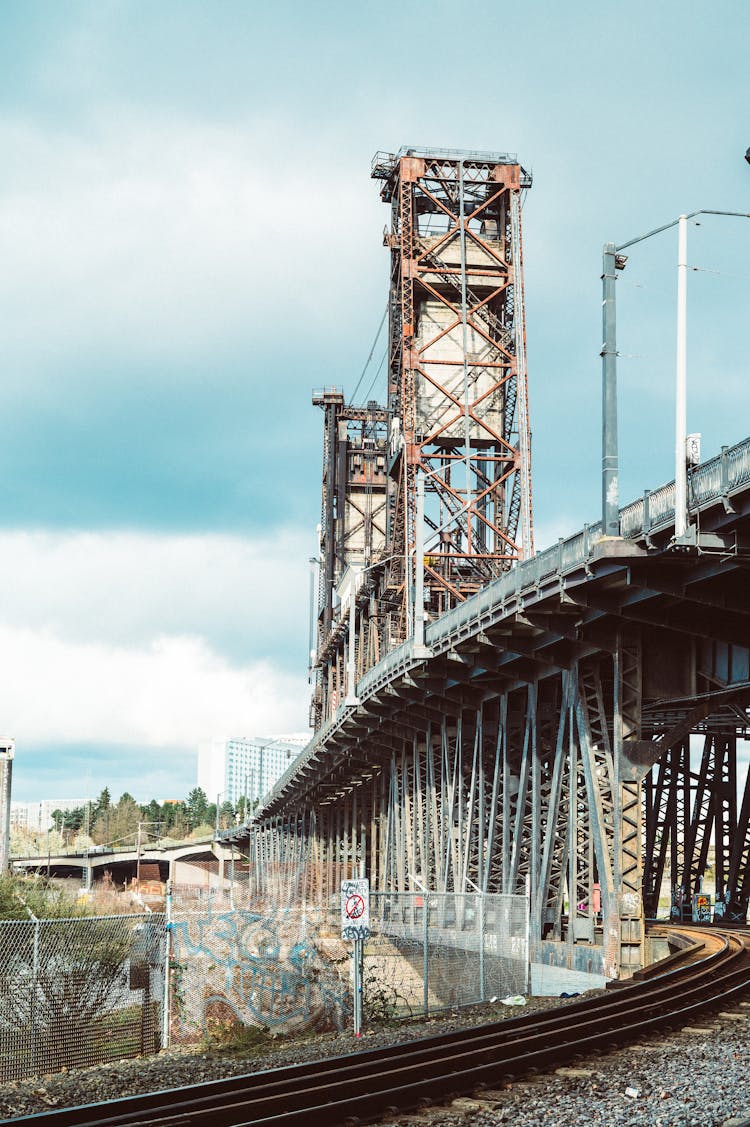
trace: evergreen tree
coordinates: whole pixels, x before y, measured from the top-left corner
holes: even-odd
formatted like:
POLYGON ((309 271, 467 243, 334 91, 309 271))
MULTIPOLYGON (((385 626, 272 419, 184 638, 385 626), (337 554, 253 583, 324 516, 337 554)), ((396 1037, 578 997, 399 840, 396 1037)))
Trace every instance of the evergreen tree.
POLYGON ((189 793, 185 806, 185 811, 188 823, 193 826, 206 822, 208 818, 208 804, 207 797, 202 788, 196 787, 189 793))
POLYGON ((99 818, 105 815, 110 808, 111 804, 111 797, 109 789, 106 786, 101 792, 99 797, 93 805, 92 814, 93 819, 99 818))
POLYGON ((155 799, 151 799, 149 803, 141 806, 141 812, 144 820, 154 824, 150 826, 150 831, 156 831, 158 826, 162 824, 163 820, 162 808, 155 799))
POLYGON ((162 829, 165 834, 171 834, 172 829, 179 820, 184 821, 184 811, 185 807, 184 803, 165 802, 161 808, 162 829))
POLYGON ((140 809, 133 796, 126 792, 121 797, 117 804, 110 812, 110 840, 119 846, 133 848, 136 842, 139 821, 141 821, 141 814, 140 809))
POLYGON ((227 829, 233 826, 235 821, 234 817, 235 813, 234 807, 231 802, 226 801, 221 804, 219 815, 219 829, 227 829))
POLYGON ((112 808, 110 791, 106 786, 101 792, 99 797, 93 805, 91 813, 91 825, 90 834, 96 844, 108 844, 110 839, 110 815, 112 808))

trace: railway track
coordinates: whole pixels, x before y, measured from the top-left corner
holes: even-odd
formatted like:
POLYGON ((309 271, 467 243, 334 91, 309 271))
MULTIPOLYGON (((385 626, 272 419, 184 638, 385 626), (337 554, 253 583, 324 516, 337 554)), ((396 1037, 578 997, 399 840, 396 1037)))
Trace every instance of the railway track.
POLYGON ((601 1052, 657 1031, 685 1025, 699 1015, 741 1000, 750 990, 750 934, 674 927, 671 932, 682 936, 686 947, 634 981, 600 997, 576 1001, 558 1009, 394 1046, 199 1085, 3 1121, 40 1127, 233 1127, 295 1124, 306 1127, 364 1123, 417 1107, 445 1103, 454 1095, 475 1091, 601 1052))

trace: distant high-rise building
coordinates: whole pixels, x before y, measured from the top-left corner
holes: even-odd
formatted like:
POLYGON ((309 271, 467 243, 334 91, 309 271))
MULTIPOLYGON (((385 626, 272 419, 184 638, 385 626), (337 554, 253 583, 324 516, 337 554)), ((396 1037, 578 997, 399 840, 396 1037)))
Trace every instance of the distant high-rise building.
POLYGON ((14 826, 36 832, 43 832, 54 827, 53 811, 60 810, 63 814, 76 809, 85 808, 88 800, 84 798, 77 799, 49 799, 26 803, 22 802, 11 802, 10 823, 14 826))
POLYGON ((228 802, 236 807, 245 795, 251 804, 263 798, 310 739, 306 733, 274 737, 244 737, 216 738, 200 746, 198 757, 198 785, 205 793, 210 802, 215 802, 219 795, 221 803, 228 802))

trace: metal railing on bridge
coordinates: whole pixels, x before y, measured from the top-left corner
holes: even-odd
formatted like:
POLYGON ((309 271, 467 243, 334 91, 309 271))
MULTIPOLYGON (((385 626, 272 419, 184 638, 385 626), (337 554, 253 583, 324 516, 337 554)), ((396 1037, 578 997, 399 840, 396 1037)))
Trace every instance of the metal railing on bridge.
MULTIPOLYGON (((474 596, 446 613, 425 628, 425 643, 434 652, 444 652, 497 616, 506 604, 517 603, 525 596, 572 571, 585 567, 601 537, 601 523, 595 523, 553 545, 489 584, 474 596)), ((720 501, 731 512, 733 494, 750 483, 750 442, 749 438, 734 446, 723 448, 720 455, 693 469, 688 479, 690 512, 696 513, 720 501)), ((620 530, 623 537, 630 540, 646 539, 669 530, 674 524, 675 484, 673 480, 620 509, 620 530)), ((410 638, 393 650, 361 678, 356 687, 358 698, 366 699, 416 663, 410 638)), ((320 728, 314 739, 289 768, 265 798, 265 803, 272 802, 325 739, 352 709, 343 703, 332 718, 320 728)))

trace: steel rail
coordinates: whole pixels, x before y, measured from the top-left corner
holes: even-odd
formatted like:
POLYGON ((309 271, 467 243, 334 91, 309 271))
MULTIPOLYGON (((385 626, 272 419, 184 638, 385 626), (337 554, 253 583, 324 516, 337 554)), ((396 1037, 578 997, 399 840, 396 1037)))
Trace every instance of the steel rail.
POLYGON ((308 1127, 372 1121, 392 1110, 399 1112, 521 1075, 539 1071, 693 1019, 696 1015, 737 1000, 750 990, 750 952, 747 938, 730 932, 689 931, 695 940, 692 963, 671 967, 652 979, 634 982, 604 996, 570 1003, 563 1008, 374 1050, 177 1089, 18 1118, 6 1122, 54 1127, 243 1127, 300 1123, 308 1127))

